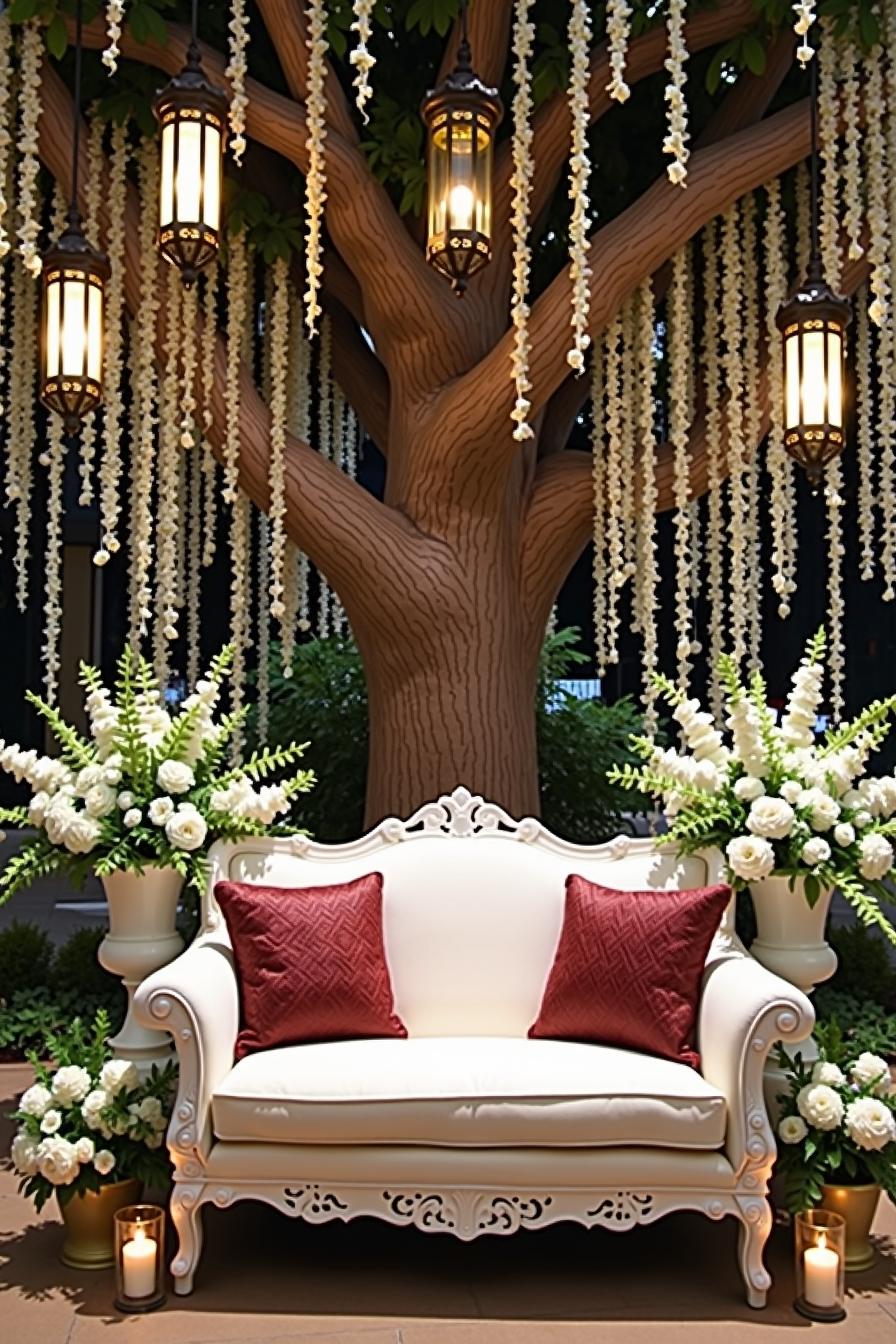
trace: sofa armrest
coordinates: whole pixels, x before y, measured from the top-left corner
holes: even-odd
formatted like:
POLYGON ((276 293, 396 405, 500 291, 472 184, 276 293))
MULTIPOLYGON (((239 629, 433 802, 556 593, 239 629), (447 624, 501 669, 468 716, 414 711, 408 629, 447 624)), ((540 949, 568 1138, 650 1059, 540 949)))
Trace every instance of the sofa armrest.
POLYGON ((770 1168, 775 1154, 775 1140, 764 1097, 762 1072, 774 1042, 800 1042, 810 1035, 816 1017, 810 1001, 799 989, 762 967, 735 938, 727 938, 707 963, 698 1017, 698 1042, 703 1076, 724 1094, 728 1107, 726 1154, 738 1174, 751 1165, 770 1168))
POLYGON ((206 1158, 212 1142, 210 1103, 214 1088, 232 1068, 239 1023, 239 993, 231 947, 213 937, 197 939, 181 956, 143 980, 134 997, 134 1013, 143 1026, 170 1031, 177 1054, 179 1069, 178 1092, 168 1133, 168 1144, 173 1160, 190 1175, 198 1173, 192 1167, 206 1158))

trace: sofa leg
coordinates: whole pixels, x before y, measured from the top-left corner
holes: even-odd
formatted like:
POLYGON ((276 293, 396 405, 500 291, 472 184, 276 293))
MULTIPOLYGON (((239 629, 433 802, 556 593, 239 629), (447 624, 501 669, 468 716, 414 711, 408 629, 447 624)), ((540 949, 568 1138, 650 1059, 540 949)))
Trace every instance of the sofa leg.
POLYGON ((740 1203, 740 1218, 738 1254, 741 1271, 745 1283, 747 1303, 751 1308, 760 1309, 766 1306, 767 1293, 772 1281, 764 1265, 763 1258, 764 1248, 770 1234, 773 1220, 771 1208, 767 1200, 751 1200, 740 1203))
POLYGON ((178 1238, 178 1251, 171 1264, 175 1295, 186 1295, 192 1292, 195 1271, 202 1251, 203 1235, 201 1216, 201 1186, 185 1186, 176 1184, 170 1202, 171 1215, 178 1238))

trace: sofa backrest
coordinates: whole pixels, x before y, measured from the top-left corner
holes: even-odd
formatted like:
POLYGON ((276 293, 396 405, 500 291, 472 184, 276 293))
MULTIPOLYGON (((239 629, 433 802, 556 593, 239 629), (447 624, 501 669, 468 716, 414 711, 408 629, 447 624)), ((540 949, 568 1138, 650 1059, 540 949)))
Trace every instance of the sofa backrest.
MULTIPOLYGON (((217 844, 210 851, 211 873, 203 911, 203 936, 226 937, 226 927, 214 899, 214 883, 227 880, 299 887, 348 881, 375 870, 383 873, 385 942, 398 1012, 412 1035, 525 1035, 536 1016, 561 931, 567 874, 575 873, 621 890, 693 888, 721 880, 722 856, 713 852, 677 859, 673 851, 651 840, 622 837, 598 846, 576 846, 553 835, 532 817, 516 822, 499 808, 461 788, 420 809, 406 823, 391 817, 362 838, 349 844, 326 846, 303 839, 252 839, 236 844, 217 844)), ((720 930, 723 935, 733 928, 733 908, 729 905, 720 930)))

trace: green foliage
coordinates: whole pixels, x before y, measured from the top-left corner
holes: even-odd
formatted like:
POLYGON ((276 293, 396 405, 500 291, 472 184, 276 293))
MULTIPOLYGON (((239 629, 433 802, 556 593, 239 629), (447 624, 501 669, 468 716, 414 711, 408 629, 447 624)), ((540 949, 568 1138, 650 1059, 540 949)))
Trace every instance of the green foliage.
POLYGON ((422 121, 416 108, 409 109, 387 95, 381 94, 372 105, 369 124, 361 147, 366 153, 371 170, 379 182, 396 185, 400 188, 399 211, 403 214, 420 212, 424 202, 426 178, 424 162, 424 133, 422 121))
POLYGON ((418 28, 423 36, 434 30, 440 37, 445 38, 460 10, 460 0, 412 0, 406 16, 405 24, 408 30, 418 28))
MULTIPOLYGON (((876 932, 861 924, 830 928, 827 939, 838 956, 838 966, 833 979, 818 988, 817 996, 829 988, 861 998, 873 999, 886 1008, 896 1011, 896 970, 885 942, 876 932)), ((841 1022, 849 1020, 839 1014, 841 1022)))
POLYGON ((298 206, 294 211, 286 212, 275 210, 263 194, 238 186, 232 178, 227 178, 225 185, 225 200, 227 204, 227 232, 232 236, 244 231, 248 247, 268 265, 279 259, 289 261, 295 255, 301 254, 303 247, 303 216, 298 206))
POLYGON ((0 998, 8 1000, 19 991, 33 989, 48 981, 53 953, 51 941, 45 931, 35 924, 16 920, 0 932, 0 998))
POLYGON ((116 1018, 123 1017, 126 996, 119 980, 103 968, 98 959, 98 950, 106 932, 105 928, 83 927, 74 931, 58 949, 53 960, 49 983, 57 994, 72 990, 104 1007, 116 1018))
POLYGON ((813 997, 820 1029, 825 1029, 833 1020, 848 1024, 843 1029, 843 1037, 853 1055, 868 1051, 896 1061, 896 1015, 876 1001, 859 993, 838 990, 833 981, 818 988, 813 997))

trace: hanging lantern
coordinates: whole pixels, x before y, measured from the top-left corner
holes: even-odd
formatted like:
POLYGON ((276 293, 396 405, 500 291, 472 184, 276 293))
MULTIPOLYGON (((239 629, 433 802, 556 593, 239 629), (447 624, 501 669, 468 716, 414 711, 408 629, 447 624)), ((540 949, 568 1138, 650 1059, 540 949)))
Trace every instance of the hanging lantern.
POLYGON ((158 244, 164 257, 181 271, 186 285, 192 286, 200 270, 217 256, 220 244, 223 161, 228 100, 225 94, 210 83, 201 68, 199 49, 195 38, 196 8, 194 4, 194 38, 188 50, 186 66, 158 96, 154 109, 162 133, 158 244))
POLYGON ((842 451, 844 444, 844 363, 845 335, 850 319, 850 305, 833 292, 819 273, 813 276, 812 267, 805 282, 777 314, 777 323, 783 335, 784 421, 784 442, 786 450, 805 470, 814 490, 820 485, 825 465, 842 451))
POLYGON ((497 90, 484 85, 472 69, 471 53, 466 31, 466 4, 462 8, 462 35, 456 68, 439 87, 427 94, 420 109, 428 134, 428 215, 427 260, 451 281, 457 294, 463 295, 470 277, 491 260, 492 168, 494 134, 504 112, 497 90))
POLYGON ((103 385, 105 285, 111 275, 107 256, 93 248, 84 236, 77 206, 82 68, 82 0, 78 0, 76 15, 75 71, 71 197, 66 226, 58 241, 49 248, 42 258, 42 358, 40 396, 44 404, 62 417, 67 433, 76 433, 81 421, 103 401, 103 385))
POLYGON ((77 209, 71 209, 65 231, 43 257, 42 349, 43 353, 41 401, 62 417, 67 432, 74 433, 85 416, 99 405, 103 398, 102 380, 105 285, 111 275, 107 257, 91 246, 83 234, 77 209))

